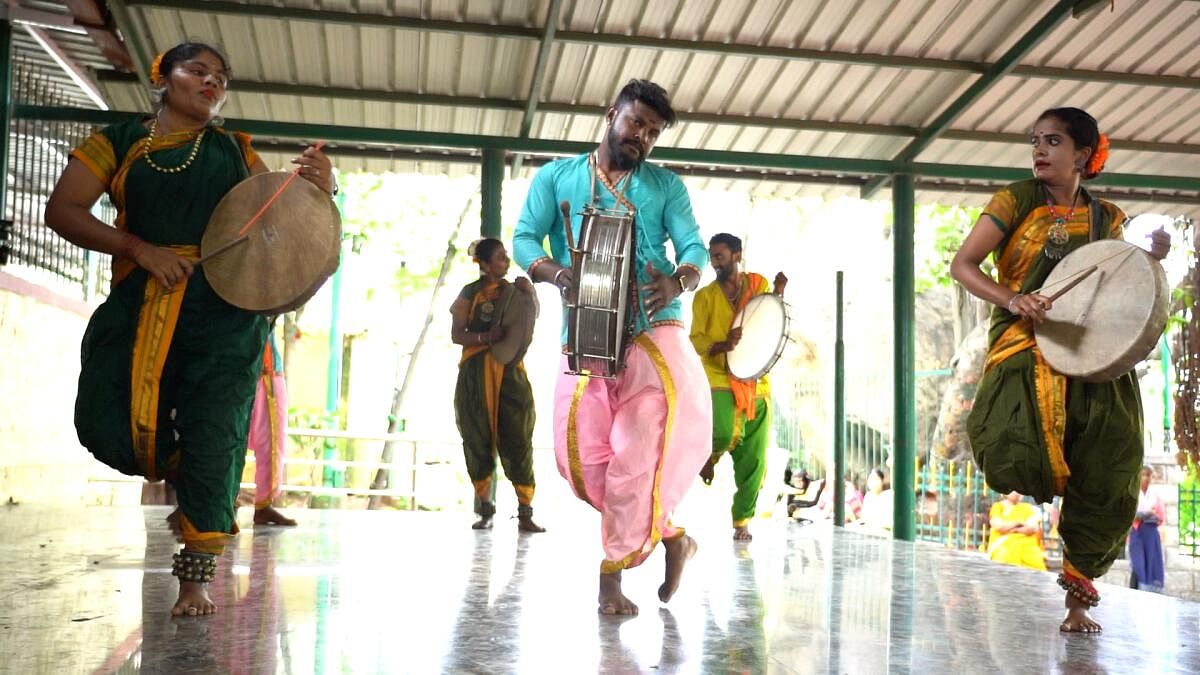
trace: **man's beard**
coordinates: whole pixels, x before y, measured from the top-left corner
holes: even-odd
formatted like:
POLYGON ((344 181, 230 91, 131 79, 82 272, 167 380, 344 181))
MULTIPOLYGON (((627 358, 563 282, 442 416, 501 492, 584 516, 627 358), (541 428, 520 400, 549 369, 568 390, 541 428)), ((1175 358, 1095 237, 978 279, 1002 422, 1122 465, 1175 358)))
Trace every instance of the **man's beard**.
POLYGON ((634 169, 643 161, 644 157, 641 153, 634 157, 629 156, 625 153, 621 142, 616 136, 615 130, 610 127, 605 141, 608 147, 609 156, 620 171, 629 171, 634 169))
POLYGON ((734 269, 733 265, 728 267, 719 267, 715 268, 717 280, 723 282, 730 278, 733 275, 734 269))

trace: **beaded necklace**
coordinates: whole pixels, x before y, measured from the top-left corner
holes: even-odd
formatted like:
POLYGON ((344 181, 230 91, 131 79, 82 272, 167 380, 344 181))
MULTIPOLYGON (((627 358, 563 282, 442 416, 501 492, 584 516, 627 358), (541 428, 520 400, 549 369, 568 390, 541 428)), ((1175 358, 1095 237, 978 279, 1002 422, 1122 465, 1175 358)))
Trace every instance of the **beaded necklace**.
POLYGON ((1046 202, 1049 213, 1054 221, 1050 226, 1047 233, 1047 240, 1043 248, 1043 252, 1046 257, 1053 260, 1061 259, 1066 253, 1066 245, 1069 241, 1069 233, 1067 229, 1067 225, 1073 215, 1078 199, 1078 189, 1074 194, 1071 205, 1065 216, 1057 212, 1051 195, 1048 188, 1046 188, 1046 202))
POLYGON ((148 135, 142 140, 143 150, 143 156, 148 164, 157 171, 168 174, 179 173, 187 169, 194 161, 198 154, 201 142, 208 128, 201 129, 194 141, 190 152, 186 160, 181 164, 175 167, 166 168, 159 165, 150 157, 151 144, 157 133, 158 120, 156 116, 151 122, 148 135))

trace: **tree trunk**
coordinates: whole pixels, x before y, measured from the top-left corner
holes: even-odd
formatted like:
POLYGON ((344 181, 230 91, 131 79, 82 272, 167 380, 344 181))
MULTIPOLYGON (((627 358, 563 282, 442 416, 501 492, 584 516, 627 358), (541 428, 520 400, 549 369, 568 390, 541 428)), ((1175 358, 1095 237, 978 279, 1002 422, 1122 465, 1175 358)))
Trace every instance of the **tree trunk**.
MULTIPOLYGON (((433 287, 425 321, 409 358, 402 381, 397 367, 396 379, 400 381, 395 388, 387 432, 392 435, 397 432, 406 395, 411 384, 420 352, 433 319, 439 293, 443 286, 457 250, 455 244, 463 223, 471 212, 474 196, 468 201, 448 241, 447 250, 437 279, 433 287)), ((386 467, 378 467, 371 489, 376 490, 385 489, 390 483, 390 469, 386 467)), ((385 442, 380 460, 382 464, 391 464, 398 442, 389 440, 385 442)), ((368 509, 377 509, 382 501, 381 495, 371 494, 368 503, 368 509)))

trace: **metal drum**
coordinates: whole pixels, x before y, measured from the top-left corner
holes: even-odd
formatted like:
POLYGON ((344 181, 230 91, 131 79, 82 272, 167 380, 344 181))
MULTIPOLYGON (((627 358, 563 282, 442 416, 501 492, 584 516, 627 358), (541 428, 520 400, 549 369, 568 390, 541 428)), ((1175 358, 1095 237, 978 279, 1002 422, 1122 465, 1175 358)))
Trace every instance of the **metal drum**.
POLYGON ((624 364, 624 351, 629 339, 627 314, 631 295, 630 279, 633 255, 634 216, 630 213, 586 208, 583 212, 578 245, 572 248, 572 268, 574 284, 567 298, 567 321, 568 331, 566 351, 569 373, 614 379, 624 364))

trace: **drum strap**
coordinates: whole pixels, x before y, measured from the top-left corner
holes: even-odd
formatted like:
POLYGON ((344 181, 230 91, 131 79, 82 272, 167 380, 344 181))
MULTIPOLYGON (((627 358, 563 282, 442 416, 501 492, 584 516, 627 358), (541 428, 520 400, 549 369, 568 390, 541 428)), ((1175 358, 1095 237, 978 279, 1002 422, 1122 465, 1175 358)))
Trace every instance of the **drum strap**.
POLYGON ((1107 215, 1106 211, 1102 206, 1086 189, 1081 186, 1080 191, 1086 199, 1089 206, 1090 226, 1089 237, 1089 241, 1096 241, 1107 238, 1106 234, 1107 230, 1107 215))

